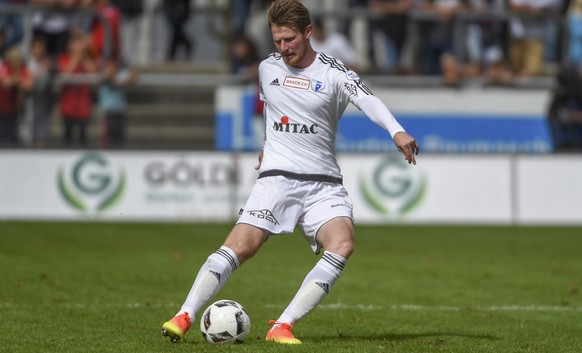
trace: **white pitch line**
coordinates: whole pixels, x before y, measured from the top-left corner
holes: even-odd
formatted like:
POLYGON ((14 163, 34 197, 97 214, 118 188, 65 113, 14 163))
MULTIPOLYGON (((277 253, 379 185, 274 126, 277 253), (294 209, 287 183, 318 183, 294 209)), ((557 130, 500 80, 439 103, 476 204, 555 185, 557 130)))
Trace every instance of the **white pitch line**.
MULTIPOLYGON (((462 306, 431 306, 411 304, 390 305, 385 307, 380 305, 370 304, 355 304, 351 305, 339 303, 321 304, 316 308, 327 310, 353 310, 368 311, 388 309, 391 310, 416 311, 436 311, 449 312, 472 311, 503 312, 582 312, 582 306, 577 307, 532 305, 523 306, 519 305, 505 305, 480 307, 462 306)), ((155 308, 180 308, 180 305, 176 303, 166 303, 162 304, 158 303, 136 303, 111 303, 107 304, 97 303, 53 303, 45 305, 67 308, 85 309, 96 308, 118 308, 122 309, 155 308)), ((0 308, 36 307, 43 304, 15 303, 4 302, 0 304, 0 308)), ((264 308, 272 308, 281 309, 285 305, 265 304, 264 308)))
MULTIPOLYGON (((582 307, 550 306, 528 305, 530 306, 510 305, 480 307, 474 307, 468 306, 464 307, 458 306, 430 306, 411 304, 403 304, 399 305, 388 305, 386 309, 395 310, 418 311, 448 311, 452 312, 469 311, 476 311, 519 312, 582 312, 582 307)), ((341 303, 333 303, 331 304, 320 304, 317 308, 329 310, 360 310, 364 311, 381 310, 385 308, 383 306, 371 304, 361 304, 349 305, 341 303)), ((266 308, 280 308, 280 305, 268 304, 267 303, 266 308)))
POLYGON ((409 304, 405 304, 403 305, 391 305, 389 309, 398 310, 423 311, 452 311, 456 312, 461 311, 490 311, 497 312, 510 311, 537 312, 582 312, 582 307, 551 306, 543 306, 531 305, 527 306, 513 305, 491 306, 485 307, 474 307, 466 306, 468 307, 448 306, 428 306, 409 304))

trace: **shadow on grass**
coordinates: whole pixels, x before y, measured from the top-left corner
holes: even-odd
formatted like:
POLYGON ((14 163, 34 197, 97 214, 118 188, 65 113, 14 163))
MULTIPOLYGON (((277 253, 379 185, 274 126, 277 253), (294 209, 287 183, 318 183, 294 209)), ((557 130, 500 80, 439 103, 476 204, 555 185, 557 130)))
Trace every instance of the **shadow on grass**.
POLYGON ((383 334, 363 335, 356 335, 344 334, 338 331, 337 335, 331 336, 322 336, 310 338, 309 341, 323 341, 336 339, 337 340, 351 340, 374 341, 404 341, 430 337, 434 338, 447 337, 455 337, 473 339, 497 340, 500 338, 490 335, 468 334, 444 332, 411 333, 395 334, 387 333, 383 334))

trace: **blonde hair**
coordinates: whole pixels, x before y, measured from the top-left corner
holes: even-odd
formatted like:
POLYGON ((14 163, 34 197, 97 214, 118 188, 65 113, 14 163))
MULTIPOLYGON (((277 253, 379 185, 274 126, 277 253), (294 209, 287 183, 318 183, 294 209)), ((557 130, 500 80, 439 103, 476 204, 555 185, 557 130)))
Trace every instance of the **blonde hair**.
POLYGON ((269 28, 273 25, 280 26, 289 27, 294 29, 303 34, 307 26, 311 24, 311 17, 307 8, 298 0, 274 0, 267 9, 269 28))

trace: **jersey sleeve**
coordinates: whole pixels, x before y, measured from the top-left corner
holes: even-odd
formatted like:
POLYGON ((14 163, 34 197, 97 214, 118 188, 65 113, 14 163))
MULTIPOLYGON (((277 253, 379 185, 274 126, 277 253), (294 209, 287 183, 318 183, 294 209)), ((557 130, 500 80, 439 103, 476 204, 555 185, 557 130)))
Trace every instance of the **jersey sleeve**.
POLYGON ((258 86, 259 93, 258 91, 259 96, 259 100, 263 102, 266 102, 266 99, 264 95, 263 86, 263 82, 264 62, 261 62, 259 65, 258 71, 259 79, 259 88, 258 86))
POLYGON ((344 76, 340 80, 340 94, 342 98, 346 99, 353 104, 368 117, 372 121, 386 130, 393 138, 395 134, 404 130, 393 115, 388 108, 378 97, 374 96, 370 89, 364 84, 359 76, 353 71, 346 71, 344 76))

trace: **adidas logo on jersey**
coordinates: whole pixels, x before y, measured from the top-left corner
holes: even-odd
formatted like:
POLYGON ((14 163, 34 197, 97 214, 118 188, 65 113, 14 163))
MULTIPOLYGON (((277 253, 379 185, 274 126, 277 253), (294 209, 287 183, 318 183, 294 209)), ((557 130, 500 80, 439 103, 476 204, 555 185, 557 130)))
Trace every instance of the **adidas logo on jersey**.
POLYGON ((271 81, 270 85, 273 86, 280 86, 278 78, 274 79, 273 81, 271 81))

